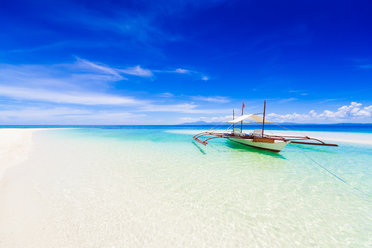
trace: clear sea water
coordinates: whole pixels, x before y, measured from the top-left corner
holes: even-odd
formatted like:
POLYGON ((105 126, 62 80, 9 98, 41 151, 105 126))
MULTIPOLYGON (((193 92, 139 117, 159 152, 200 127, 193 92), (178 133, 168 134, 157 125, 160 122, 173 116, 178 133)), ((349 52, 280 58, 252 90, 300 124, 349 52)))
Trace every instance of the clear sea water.
MULTIPOLYGON (((18 223, 27 222, 22 229, 10 228, 0 238, 6 247, 46 247, 372 247, 372 145, 341 143, 339 147, 322 147, 298 145, 289 145, 279 154, 249 148, 226 140, 216 139, 206 147, 192 140, 192 134, 198 130, 210 128, 202 126, 99 126, 94 128, 57 129, 35 132, 33 149, 27 161, 8 172, 8 177, 17 179, 8 182, 8 187, 17 189, 13 201, 21 199, 22 210, 14 210, 18 223)), ((353 126, 336 128, 336 132, 361 133, 372 134, 372 127, 367 125, 362 128, 353 126)), ((316 125, 295 127, 299 130, 335 132, 335 128, 316 125)))

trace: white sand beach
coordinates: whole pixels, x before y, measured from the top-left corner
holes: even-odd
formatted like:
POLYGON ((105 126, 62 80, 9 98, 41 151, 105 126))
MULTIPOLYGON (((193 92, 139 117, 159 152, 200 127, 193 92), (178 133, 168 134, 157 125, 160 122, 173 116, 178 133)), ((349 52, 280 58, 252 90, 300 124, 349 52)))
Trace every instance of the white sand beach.
POLYGON ((41 129, 33 129, 7 128, 5 129, 0 129, 0 181, 7 168, 8 168, 27 159, 28 154, 31 148, 32 142, 32 136, 34 132, 41 129))

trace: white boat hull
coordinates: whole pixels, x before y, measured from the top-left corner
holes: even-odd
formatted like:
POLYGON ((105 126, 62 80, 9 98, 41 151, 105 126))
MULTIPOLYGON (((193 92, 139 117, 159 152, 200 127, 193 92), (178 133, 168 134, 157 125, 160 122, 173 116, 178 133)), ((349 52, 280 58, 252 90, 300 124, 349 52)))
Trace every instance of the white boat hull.
POLYGON ((229 138, 229 140, 245 145, 256 148, 260 149, 267 150, 275 152, 280 152, 289 142, 284 141, 280 141, 276 140, 276 141, 272 143, 264 142, 258 142, 251 139, 233 138, 229 138))

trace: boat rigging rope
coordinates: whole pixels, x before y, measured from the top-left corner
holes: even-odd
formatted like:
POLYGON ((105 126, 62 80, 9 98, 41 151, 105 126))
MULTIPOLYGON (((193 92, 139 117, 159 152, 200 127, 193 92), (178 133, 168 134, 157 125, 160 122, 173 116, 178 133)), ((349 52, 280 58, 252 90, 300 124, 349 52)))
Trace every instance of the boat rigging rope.
POLYGON ((324 171, 328 173, 328 174, 332 176, 336 179, 340 181, 356 191, 357 191, 363 195, 369 197, 367 198, 371 198, 371 195, 364 191, 359 188, 356 187, 352 185, 344 179, 334 173, 312 158, 313 157, 307 156, 309 155, 305 153, 307 152, 302 152, 305 156, 313 162, 324 171))
MULTIPOLYGON (((218 127, 225 125, 224 123, 222 124, 213 126, 207 131, 211 131, 217 128, 218 127)), ((226 131, 234 124, 232 124, 228 126, 224 131, 226 131)))

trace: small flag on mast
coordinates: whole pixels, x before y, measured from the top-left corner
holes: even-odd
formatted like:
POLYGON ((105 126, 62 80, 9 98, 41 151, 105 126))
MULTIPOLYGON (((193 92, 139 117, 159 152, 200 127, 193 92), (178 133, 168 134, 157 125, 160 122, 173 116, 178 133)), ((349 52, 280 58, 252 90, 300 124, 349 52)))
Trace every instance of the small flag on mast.
POLYGON ((242 109, 246 108, 245 107, 244 100, 242 103, 242 109))

